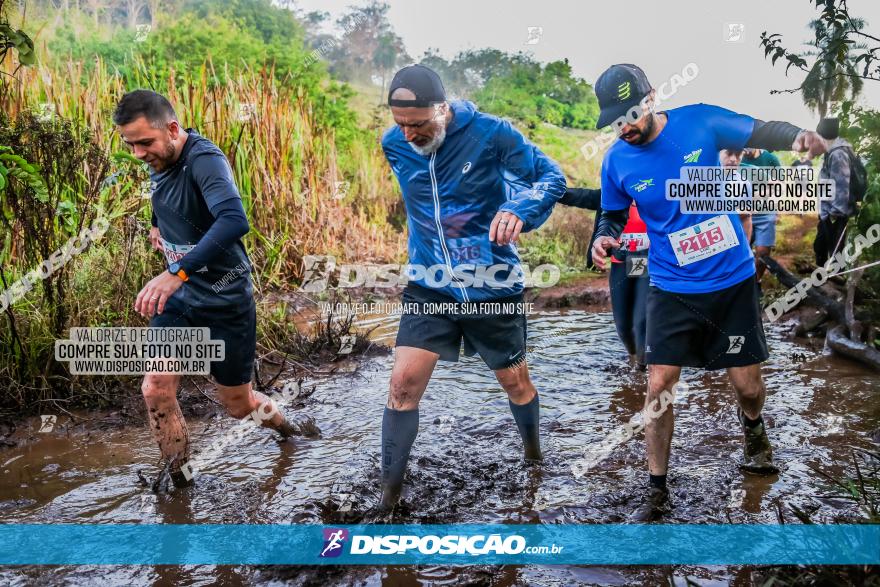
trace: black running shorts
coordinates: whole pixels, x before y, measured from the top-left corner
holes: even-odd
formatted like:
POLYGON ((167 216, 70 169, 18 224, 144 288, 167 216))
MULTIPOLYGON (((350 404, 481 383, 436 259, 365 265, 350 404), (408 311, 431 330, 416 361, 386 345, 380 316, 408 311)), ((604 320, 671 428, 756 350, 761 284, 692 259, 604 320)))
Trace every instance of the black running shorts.
POLYGON ((647 326, 646 359, 648 364, 697 367, 711 370, 757 364, 766 360, 769 355, 761 318, 756 279, 753 275, 739 283, 717 292, 693 294, 671 293, 651 285, 647 301, 647 326))
POLYGON ((411 284, 405 288, 402 298, 403 309, 395 345, 419 348, 439 354, 440 360, 454 362, 458 360, 464 341, 464 355, 469 356, 479 355, 490 369, 497 370, 507 368, 522 362, 526 353, 526 317, 521 294, 480 302, 460 303, 450 296, 411 284))
POLYGON ((225 361, 211 361, 210 373, 221 386, 236 386, 251 382, 256 348, 256 312, 255 303, 252 297, 248 298, 249 303, 239 306, 199 307, 189 305, 172 297, 166 304, 162 314, 153 316, 149 323, 150 327, 209 327, 212 340, 223 340, 225 344, 225 361))

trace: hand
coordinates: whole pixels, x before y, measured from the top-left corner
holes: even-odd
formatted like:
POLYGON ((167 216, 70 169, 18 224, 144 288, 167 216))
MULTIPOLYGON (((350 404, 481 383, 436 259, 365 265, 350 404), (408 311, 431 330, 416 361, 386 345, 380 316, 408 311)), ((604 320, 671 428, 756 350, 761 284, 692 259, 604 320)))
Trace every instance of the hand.
POLYGON ((594 265, 601 270, 605 270, 606 266, 605 260, 608 255, 608 250, 615 248, 619 248, 620 244, 617 239, 607 236, 602 236, 594 241, 592 249, 592 257, 594 265))
POLYGON ((149 239, 151 244, 154 249, 160 252, 164 252, 161 240, 160 232, 158 227, 151 227, 149 234, 149 239))
POLYGON ((827 143, 823 137, 814 131, 804 131, 799 133, 792 145, 792 150, 799 152, 808 152, 808 157, 811 159, 826 152, 827 150, 827 143))
POLYGON ((184 283, 181 278, 166 271, 149 281, 140 292, 137 297, 134 306, 135 311, 147 318, 151 317, 155 314, 161 314, 164 310, 165 304, 174 292, 184 283))
POLYGON ((523 221, 511 212, 505 211, 498 211, 490 226, 489 240, 503 246, 516 241, 523 227, 523 221))

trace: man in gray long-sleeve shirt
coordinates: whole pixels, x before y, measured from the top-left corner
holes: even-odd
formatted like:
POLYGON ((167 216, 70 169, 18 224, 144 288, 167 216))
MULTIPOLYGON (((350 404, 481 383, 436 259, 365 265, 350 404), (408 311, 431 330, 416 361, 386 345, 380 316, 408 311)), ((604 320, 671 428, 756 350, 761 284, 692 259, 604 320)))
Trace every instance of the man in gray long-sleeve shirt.
MULTIPOLYGON (((272 399, 253 389, 251 382, 256 343, 256 311, 250 275, 250 263, 241 239, 250 228, 229 163, 220 148, 191 129, 183 129, 168 99, 150 90, 136 90, 123 96, 112 115, 123 142, 131 148, 133 155, 151 166, 153 222, 149 237, 154 248, 164 254, 168 269, 149 281, 137 296, 133 309, 150 320, 150 328, 209 328, 212 340, 221 340, 224 345, 224 360, 211 362, 211 373, 216 381, 219 399, 230 415, 239 419, 250 418, 286 437, 301 431, 283 416, 272 399)), ((181 374, 168 372, 149 372, 145 376, 141 387, 148 410, 149 423, 173 485, 181 487, 192 483, 189 435, 176 395, 181 374)), ((159 486, 164 474, 160 474, 155 485, 159 486)))
POLYGON ((837 119, 830 118, 821 120, 816 130, 826 141, 828 145, 820 173, 821 179, 833 179, 835 186, 835 195, 833 200, 821 200, 820 205, 819 220, 814 247, 817 265, 821 266, 842 248, 848 219, 854 212, 850 197, 851 162, 850 157, 851 145, 845 140, 839 137, 839 123, 837 119))

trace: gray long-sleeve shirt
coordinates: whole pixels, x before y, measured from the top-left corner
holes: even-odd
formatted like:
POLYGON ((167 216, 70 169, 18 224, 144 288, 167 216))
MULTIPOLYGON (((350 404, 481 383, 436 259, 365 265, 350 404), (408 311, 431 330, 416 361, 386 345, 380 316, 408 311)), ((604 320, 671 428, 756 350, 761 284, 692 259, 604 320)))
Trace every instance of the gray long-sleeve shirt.
POLYGON ((850 144, 843 139, 838 138, 830 143, 820 175, 821 179, 831 179, 835 185, 835 195, 833 200, 824 200, 820 202, 820 218, 824 220, 830 216, 841 217, 850 217, 853 212, 850 200, 850 176, 851 172, 849 155, 845 149, 841 149, 831 152, 835 148, 844 146, 852 148, 850 144))

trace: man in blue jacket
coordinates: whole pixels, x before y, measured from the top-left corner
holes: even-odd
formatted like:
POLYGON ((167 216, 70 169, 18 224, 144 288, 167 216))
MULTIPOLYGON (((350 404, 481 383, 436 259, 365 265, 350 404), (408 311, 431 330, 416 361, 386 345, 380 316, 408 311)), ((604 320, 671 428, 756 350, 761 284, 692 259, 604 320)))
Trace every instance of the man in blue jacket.
POLYGON ((396 124, 382 138, 383 151, 399 183, 407 210, 409 267, 388 398, 382 426, 382 507, 391 508, 399 498, 408 456, 418 431, 418 405, 438 360, 457 361, 463 340, 465 355, 479 354, 508 394, 510 407, 524 443, 525 459, 542 459, 538 431, 540 402, 526 365, 526 317, 522 305, 523 273, 514 243, 520 233, 538 228, 547 218, 567 187, 560 168, 504 120, 477 111, 470 101, 448 101, 439 75, 423 65, 412 65, 397 71, 389 90, 389 105, 396 124))

